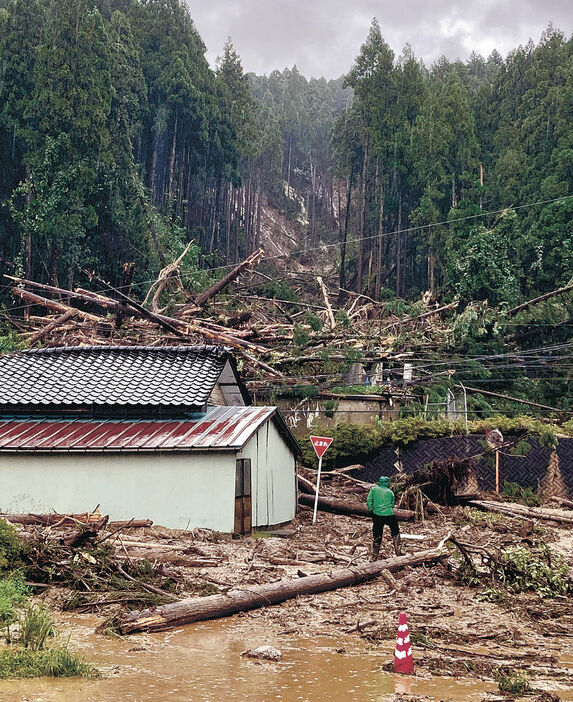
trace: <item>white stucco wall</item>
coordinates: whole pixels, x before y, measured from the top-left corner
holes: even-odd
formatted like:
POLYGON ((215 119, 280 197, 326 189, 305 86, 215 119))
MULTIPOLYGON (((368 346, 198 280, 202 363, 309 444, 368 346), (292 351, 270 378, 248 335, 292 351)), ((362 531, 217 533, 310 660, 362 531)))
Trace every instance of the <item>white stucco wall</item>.
POLYGON ((296 511, 296 458, 272 421, 267 421, 247 443, 241 452, 237 454, 237 458, 250 458, 252 474, 252 526, 274 525, 289 521, 294 518, 296 511))
POLYGON ((150 518, 157 524, 172 528, 206 527, 224 532, 232 532, 234 527, 235 452, 206 453, 88 454, 0 454, 0 507, 3 512, 13 513, 80 512, 93 510, 99 503, 102 514, 109 514, 112 521, 134 518, 150 518))

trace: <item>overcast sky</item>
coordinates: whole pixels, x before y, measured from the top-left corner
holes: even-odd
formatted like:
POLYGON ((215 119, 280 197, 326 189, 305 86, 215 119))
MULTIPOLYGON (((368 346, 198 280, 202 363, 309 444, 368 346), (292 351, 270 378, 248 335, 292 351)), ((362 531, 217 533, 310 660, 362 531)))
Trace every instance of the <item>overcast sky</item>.
POLYGON ((213 67, 227 38, 231 37, 245 70, 263 74, 295 65, 306 76, 334 78, 348 72, 367 35, 373 17, 378 17, 384 38, 396 53, 400 53, 405 43, 410 43, 415 53, 429 65, 443 54, 452 59, 467 58, 473 49, 486 56, 495 48, 503 54, 532 38, 537 43, 542 32, 550 22, 570 37, 573 30, 573 0, 387 0, 187 0, 191 15, 207 47, 207 57, 213 67))

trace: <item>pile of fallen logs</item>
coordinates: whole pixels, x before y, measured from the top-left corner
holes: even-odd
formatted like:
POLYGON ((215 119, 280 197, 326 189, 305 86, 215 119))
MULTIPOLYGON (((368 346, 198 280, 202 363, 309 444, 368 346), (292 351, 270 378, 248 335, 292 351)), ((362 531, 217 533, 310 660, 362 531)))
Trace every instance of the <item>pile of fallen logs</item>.
POLYGON ((151 345, 214 343, 232 347, 251 376, 284 378, 284 382, 298 382, 305 372, 316 375, 316 366, 325 362, 322 356, 326 350, 331 360, 347 361, 349 348, 370 354, 372 362, 386 358, 392 353, 393 360, 406 359, 411 351, 396 355, 396 335, 403 329, 422 328, 429 333, 440 333, 442 314, 455 308, 455 303, 437 309, 428 304, 421 314, 400 320, 384 302, 377 302, 363 295, 348 293, 345 305, 337 309, 332 306, 340 290, 328 290, 323 278, 310 272, 297 274, 299 298, 283 300, 258 294, 248 294, 240 283, 246 273, 256 273, 263 281, 273 279, 253 269, 264 259, 262 250, 258 250, 205 290, 195 295, 184 289, 179 274, 179 265, 185 253, 163 269, 140 304, 131 292, 133 264, 124 264, 124 277, 120 287, 114 287, 93 273, 88 273, 93 289, 78 287, 72 290, 14 276, 5 276, 11 283, 12 295, 23 305, 17 308, 24 313, 9 316, 9 320, 29 346, 94 345, 132 344, 151 345), (215 313, 214 297, 231 292, 231 303, 225 312, 215 313), (161 295, 170 301, 170 315, 160 305, 161 295), (175 293, 186 302, 174 302, 175 293), (293 344, 298 346, 297 353, 292 353, 293 344))

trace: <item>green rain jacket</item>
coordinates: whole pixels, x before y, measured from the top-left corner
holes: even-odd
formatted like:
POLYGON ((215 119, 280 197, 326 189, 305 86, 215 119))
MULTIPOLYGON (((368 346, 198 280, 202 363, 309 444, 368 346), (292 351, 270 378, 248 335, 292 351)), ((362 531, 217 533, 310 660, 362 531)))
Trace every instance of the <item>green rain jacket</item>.
POLYGON ((371 488, 367 497, 367 506, 372 513, 379 516, 389 516, 394 514, 395 495, 389 487, 390 481, 388 477, 384 476, 379 478, 378 485, 371 488))

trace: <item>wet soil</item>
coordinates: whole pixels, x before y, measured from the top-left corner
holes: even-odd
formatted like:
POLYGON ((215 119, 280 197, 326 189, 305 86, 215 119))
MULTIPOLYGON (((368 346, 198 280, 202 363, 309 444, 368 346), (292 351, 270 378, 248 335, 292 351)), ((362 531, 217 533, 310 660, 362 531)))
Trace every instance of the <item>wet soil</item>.
MULTIPOLYGON (((300 598, 223 620, 192 625, 172 632, 113 639, 94 634, 95 625, 118 610, 107 606, 88 616, 64 615, 65 630, 72 632, 72 641, 103 670, 104 680, 0 683, 0 699, 45 701, 90 700, 218 700, 229 694, 241 700, 321 700, 327 698, 361 700, 465 700, 500 699, 497 682, 500 671, 525 671, 535 692, 529 700, 546 691, 573 702, 573 603, 570 597, 543 599, 534 592, 509 596, 501 603, 479 601, 477 595, 488 583, 470 587, 456 582, 443 564, 407 569, 396 574, 396 587, 380 578, 362 585, 300 598), (394 676, 391 672, 398 614, 407 611, 415 659, 416 677, 394 676), (280 663, 254 662, 240 656, 242 650, 269 643, 284 653, 280 663)), ((262 532, 239 540, 205 530, 174 531, 156 527, 131 531, 126 538, 170 545, 185 545, 186 554, 216 561, 216 567, 172 567, 179 578, 184 578, 186 593, 197 596, 242 587, 364 563, 369 560, 370 520, 318 512, 317 524, 312 524, 312 510, 302 508, 295 522, 279 532, 262 532)), ((498 515, 478 515, 459 508, 445 508, 427 521, 401 524, 405 552, 430 549, 451 531, 460 540, 489 548, 546 543, 573 567, 573 539, 570 528, 561 528, 546 522, 534 524, 498 515)), ((387 533, 382 544, 388 556, 390 541, 387 533)), ((44 597, 57 601, 57 591, 48 591, 44 597)), ((146 557, 153 562, 153 550, 146 557)))

